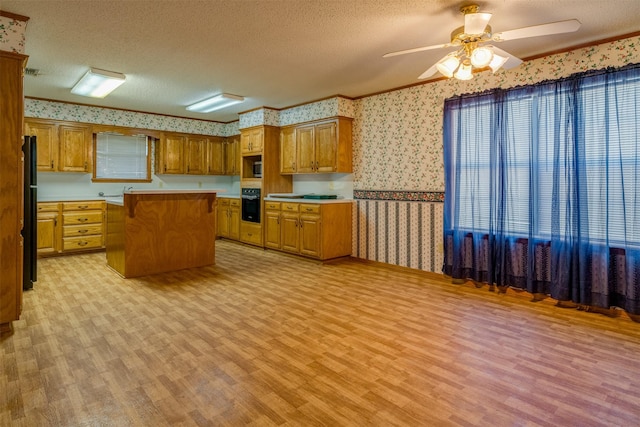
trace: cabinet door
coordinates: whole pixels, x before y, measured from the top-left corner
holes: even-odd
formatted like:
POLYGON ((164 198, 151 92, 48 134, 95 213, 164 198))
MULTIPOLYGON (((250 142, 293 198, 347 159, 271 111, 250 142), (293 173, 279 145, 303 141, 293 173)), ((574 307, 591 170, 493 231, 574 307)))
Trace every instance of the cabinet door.
POLYGON ((240 240, 240 222, 241 216, 240 205, 240 201, 232 200, 231 205, 229 209, 229 233, 228 238, 235 240, 240 240))
POLYGON ((310 215, 300 214, 300 254, 316 257, 320 257, 320 243, 321 223, 319 215, 310 215))
POLYGON ((236 135, 228 138, 224 148, 224 157, 225 155, 224 170, 226 175, 240 175, 240 163, 241 159, 240 150, 240 136, 236 135))
POLYGON ((316 125, 315 130, 315 156, 316 166, 315 171, 324 173, 336 171, 337 161, 337 127, 336 123, 327 123, 325 124, 316 125))
POLYGON ((59 239, 57 233, 58 226, 57 228, 58 212, 44 212, 37 215, 37 251, 38 255, 43 255, 57 253, 58 251, 58 247, 57 243, 59 239))
POLYGON ((271 211, 267 210, 265 217, 265 246, 271 248, 280 249, 281 232, 280 225, 280 211, 275 210, 271 211))
POLYGON ((184 174, 184 153, 185 137, 180 135, 164 134, 160 140, 158 147, 158 162, 156 170, 156 173, 165 174, 184 174))
POLYGON ((280 174, 290 174, 296 172, 296 145, 295 128, 286 128, 281 130, 280 137, 280 174))
POLYGON ((202 175, 206 174, 207 166, 207 151, 208 139, 205 137, 197 137, 189 136, 186 141, 185 152, 185 157, 184 155, 186 173, 194 175, 202 175))
POLYGON ((213 137, 208 139, 207 148, 207 174, 212 175, 225 175, 225 143, 224 138, 217 137, 213 137))
POLYGON ((304 126, 296 129, 297 160, 297 173, 311 173, 315 171, 315 154, 314 131, 314 126, 304 126))
POLYGON ((224 199, 218 199, 217 218, 217 235, 220 237, 229 237, 229 205, 228 200, 224 199))
POLYGON ((257 154, 262 152, 264 135, 263 128, 242 131, 241 138, 242 154, 257 154))
POLYGON ((49 123, 42 123, 25 121, 25 135, 36 136, 37 152, 37 171, 55 171, 58 166, 58 130, 57 125, 49 123))
POLYGON ((282 212, 281 217, 281 249, 287 251, 297 253, 299 252, 299 217, 298 213, 294 213, 282 212))
POLYGON ((63 125, 59 125, 59 158, 60 162, 58 170, 68 172, 92 172, 92 137, 89 127, 63 125))

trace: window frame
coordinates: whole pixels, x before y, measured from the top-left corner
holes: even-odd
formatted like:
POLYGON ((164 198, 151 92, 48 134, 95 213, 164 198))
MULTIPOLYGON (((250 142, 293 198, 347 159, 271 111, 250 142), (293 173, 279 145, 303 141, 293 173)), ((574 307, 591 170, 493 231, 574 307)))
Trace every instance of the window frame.
POLYGON ((147 183, 152 182, 152 154, 154 137, 138 130, 133 129, 111 128, 94 131, 92 140, 93 150, 93 163, 92 182, 103 183, 147 183), (98 149, 97 148, 97 137, 99 133, 110 133, 115 135, 133 137, 139 137, 144 136, 146 139, 147 148, 146 146, 146 177, 137 179, 127 178, 105 178, 96 176, 97 170, 98 149))

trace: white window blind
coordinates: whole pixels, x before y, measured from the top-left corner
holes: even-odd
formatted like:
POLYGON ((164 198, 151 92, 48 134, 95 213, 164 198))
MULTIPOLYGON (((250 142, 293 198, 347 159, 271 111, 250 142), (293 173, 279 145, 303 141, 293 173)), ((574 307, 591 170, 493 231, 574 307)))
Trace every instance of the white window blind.
POLYGON ((148 169, 148 137, 143 135, 135 136, 131 136, 112 133, 98 133, 96 136, 96 154, 95 179, 114 180, 148 180, 150 175, 148 169))

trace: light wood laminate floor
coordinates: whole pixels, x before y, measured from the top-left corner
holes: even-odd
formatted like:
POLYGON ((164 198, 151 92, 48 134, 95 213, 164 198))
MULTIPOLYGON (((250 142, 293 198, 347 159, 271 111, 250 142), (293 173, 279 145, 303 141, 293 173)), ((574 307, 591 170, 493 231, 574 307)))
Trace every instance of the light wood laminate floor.
POLYGON ((223 241, 217 242, 217 266, 124 280, 106 266, 104 252, 39 260, 40 281, 25 295, 22 319, 14 324, 15 333, 0 340, 0 426, 270 426, 274 425, 303 426, 640 426, 640 325, 629 320, 556 307, 547 302, 534 303, 518 296, 452 284, 437 275, 346 260, 325 265, 223 241))

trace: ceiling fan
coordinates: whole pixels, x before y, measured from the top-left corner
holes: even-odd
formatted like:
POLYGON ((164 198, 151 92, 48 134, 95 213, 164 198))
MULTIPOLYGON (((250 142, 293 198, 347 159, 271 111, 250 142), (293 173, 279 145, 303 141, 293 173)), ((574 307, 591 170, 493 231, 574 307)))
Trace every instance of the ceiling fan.
POLYGON ((451 34, 451 39, 449 43, 427 46, 387 53, 382 57, 390 57, 405 54, 443 48, 457 47, 457 50, 448 54, 418 77, 420 79, 428 78, 438 71, 447 77, 454 77, 461 80, 468 80, 472 78, 472 72, 474 68, 478 69, 489 67, 494 73, 501 68, 509 69, 520 65, 522 60, 488 43, 577 31, 581 24, 578 20, 573 19, 543 24, 494 33, 488 23, 492 15, 491 13, 478 13, 479 5, 472 4, 459 8, 465 17, 464 26, 455 29, 451 34))

